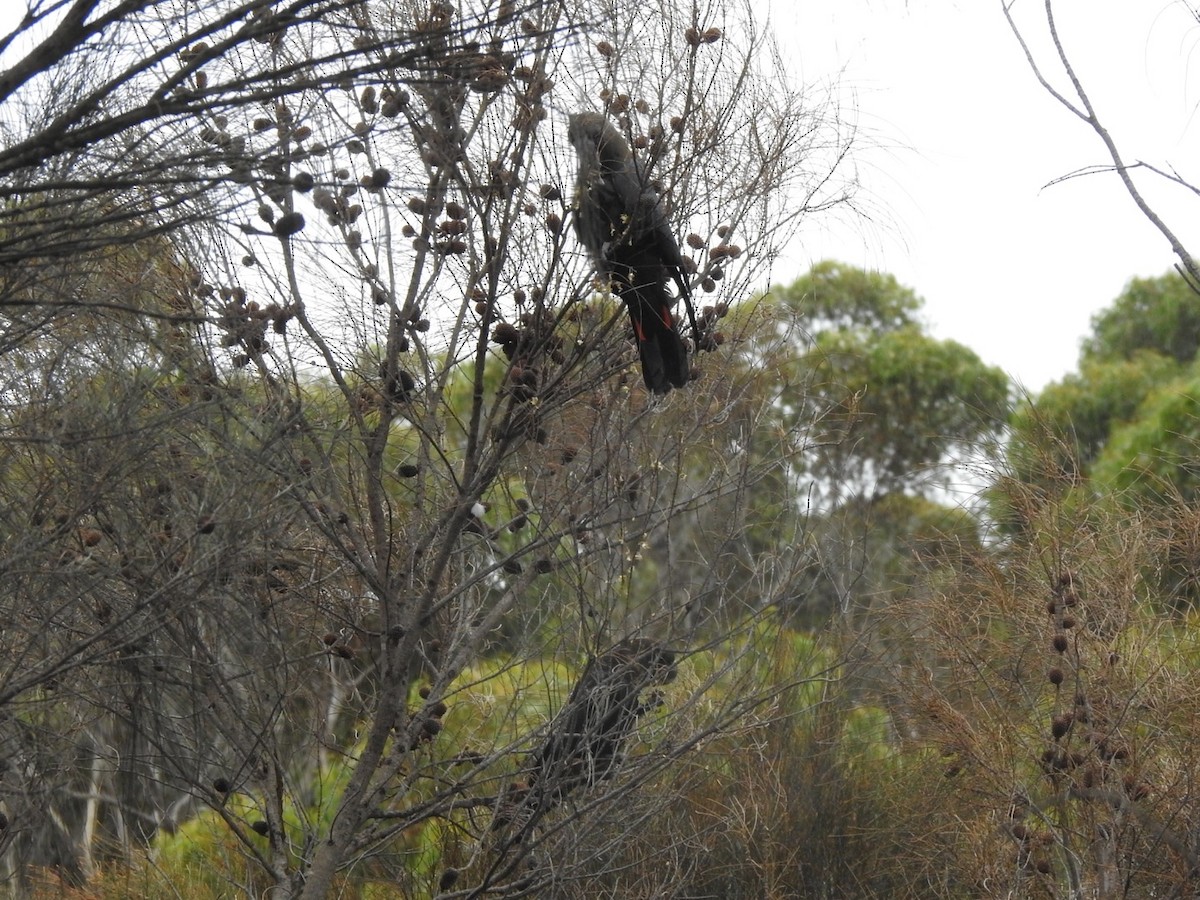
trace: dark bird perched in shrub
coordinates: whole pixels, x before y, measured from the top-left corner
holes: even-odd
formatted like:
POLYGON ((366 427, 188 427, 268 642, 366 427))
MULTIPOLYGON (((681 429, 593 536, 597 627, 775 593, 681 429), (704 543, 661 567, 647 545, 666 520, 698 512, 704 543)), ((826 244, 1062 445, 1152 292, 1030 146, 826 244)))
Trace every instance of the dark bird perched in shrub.
POLYGON ((576 788, 592 786, 614 776, 624 758, 625 748, 639 718, 662 702, 656 694, 642 697, 647 689, 675 680, 675 653, 652 640, 633 638, 622 641, 588 662, 561 710, 551 723, 545 741, 531 756, 526 770, 528 782, 510 799, 509 810, 498 813, 492 829, 496 830, 518 820, 522 827, 513 840, 518 841, 547 812, 576 788))
POLYGON ((652 392, 663 393, 686 384, 691 376, 687 348, 681 337, 671 311, 672 301, 665 284, 669 276, 677 285, 696 330, 683 259, 659 197, 639 165, 623 135, 600 113, 581 113, 570 116, 568 138, 578 155, 575 226, 580 241, 588 250, 599 273, 611 280, 612 289, 628 309, 637 343, 645 384, 652 392))

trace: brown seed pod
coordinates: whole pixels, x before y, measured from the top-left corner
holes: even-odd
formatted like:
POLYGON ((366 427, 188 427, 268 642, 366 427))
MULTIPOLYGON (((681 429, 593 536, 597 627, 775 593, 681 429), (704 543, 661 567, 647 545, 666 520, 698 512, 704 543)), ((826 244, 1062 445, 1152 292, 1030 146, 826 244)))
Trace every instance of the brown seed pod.
POLYGON ((1067 651, 1069 644, 1066 634, 1060 632, 1055 635, 1052 641, 1052 646, 1055 651, 1061 654, 1067 651))
POLYGON ((492 327, 491 339, 494 343, 501 344, 505 344, 516 343, 520 338, 520 333, 516 327, 508 322, 499 322, 492 327))
POLYGON ((305 220, 303 215, 298 212, 291 212, 283 215, 276 221, 273 227, 274 234, 282 239, 298 233, 305 227, 305 220))
POLYGON ((1077 754, 1069 754, 1062 750, 1047 750, 1043 755, 1043 760, 1044 768, 1048 771, 1066 771, 1078 764, 1080 760, 1077 754))
POLYGON ((1070 729, 1073 723, 1073 715, 1069 712, 1052 717, 1051 731, 1055 740, 1061 739, 1070 729))
POLYGON ((1063 670, 1057 667, 1053 667, 1047 672, 1047 677, 1050 683, 1057 686, 1062 684, 1065 676, 1063 670))
POLYGON ((615 48, 608 41, 600 41, 595 46, 598 53, 602 56, 608 58, 613 56, 615 52, 615 48))
POLYGON ((1146 782, 1137 780, 1130 775, 1126 775, 1123 780, 1123 784, 1127 794, 1131 800, 1138 801, 1145 799, 1150 794, 1150 787, 1146 782))
POLYGON ((710 27, 703 32, 700 39, 705 43, 714 43, 722 37, 722 32, 720 28, 714 27, 710 27))
POLYGON ((686 29, 684 33, 685 40, 689 46, 698 47, 701 42, 701 33, 698 28, 691 26, 686 29))
POLYGON ((1110 746, 1107 751, 1106 757, 1116 761, 1123 762, 1128 761, 1131 754, 1128 745, 1117 743, 1110 746))
POLYGON ((689 247, 698 250, 703 249, 705 245, 704 239, 699 235, 695 233, 689 233, 687 236, 686 241, 689 247))
POLYGON ((438 888, 439 891, 448 891, 456 884, 459 878, 459 870, 452 868, 447 868, 442 874, 439 879, 438 888))
POLYGON ((222 777, 218 777, 213 782, 213 788, 218 792, 222 794, 226 794, 230 792, 232 786, 228 779, 222 777))
POLYGON ((672 116, 669 123, 671 130, 676 133, 682 133, 684 126, 684 121, 682 117, 678 116, 672 116))
POLYGON ((418 466, 414 464, 401 464, 397 466, 396 472, 398 476, 406 478, 416 477, 419 473, 420 470, 418 466))
POLYGON ((265 821, 257 820, 250 824, 251 829, 260 835, 266 835, 269 831, 269 826, 265 821))
POLYGON ((368 178, 368 184, 364 185, 368 190, 377 191, 387 186, 391 179, 391 173, 387 168, 381 167, 377 167, 368 178))

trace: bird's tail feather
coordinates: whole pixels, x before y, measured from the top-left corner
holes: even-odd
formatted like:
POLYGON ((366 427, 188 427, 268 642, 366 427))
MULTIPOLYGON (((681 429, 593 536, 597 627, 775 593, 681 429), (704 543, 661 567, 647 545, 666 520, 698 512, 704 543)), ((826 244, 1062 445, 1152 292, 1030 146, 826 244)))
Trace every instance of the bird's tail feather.
POLYGON ((666 393, 673 387, 682 388, 689 382, 690 373, 686 346, 678 332, 663 290, 630 290, 627 296, 623 296, 631 317, 645 384, 653 393, 666 393))

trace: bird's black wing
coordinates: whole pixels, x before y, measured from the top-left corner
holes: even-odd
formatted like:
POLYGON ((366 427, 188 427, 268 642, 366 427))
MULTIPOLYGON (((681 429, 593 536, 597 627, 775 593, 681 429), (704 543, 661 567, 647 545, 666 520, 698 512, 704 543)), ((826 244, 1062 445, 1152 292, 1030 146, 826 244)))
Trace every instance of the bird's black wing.
POLYGON ((645 224, 645 238, 655 249, 667 273, 676 284, 687 311, 694 339, 699 340, 691 294, 687 279, 687 274, 681 250, 666 214, 661 198, 652 188, 647 187, 642 193, 639 200, 642 210, 636 218, 645 224))
POLYGON ((581 186, 582 193, 576 215, 576 231, 581 241, 591 252, 598 268, 605 273, 610 273, 614 247, 618 244, 631 242, 639 228, 639 216, 644 212, 641 203, 641 187, 634 172, 626 165, 616 168, 603 167, 593 170, 587 183, 581 186))

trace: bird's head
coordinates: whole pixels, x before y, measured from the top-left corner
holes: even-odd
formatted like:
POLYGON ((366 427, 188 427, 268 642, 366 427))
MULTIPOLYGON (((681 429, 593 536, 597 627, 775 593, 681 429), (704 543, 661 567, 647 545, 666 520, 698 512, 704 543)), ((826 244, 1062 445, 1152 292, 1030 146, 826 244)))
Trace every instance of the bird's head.
POLYGON ((656 641, 645 638, 633 637, 624 640, 615 645, 605 654, 614 667, 633 673, 646 684, 658 683, 663 684, 673 681, 677 675, 676 662, 676 653, 656 641))
POLYGON ((582 165, 599 165, 612 170, 620 169, 631 157, 631 150, 625 138, 603 114, 593 112, 571 114, 568 121, 568 140, 579 155, 582 165))

